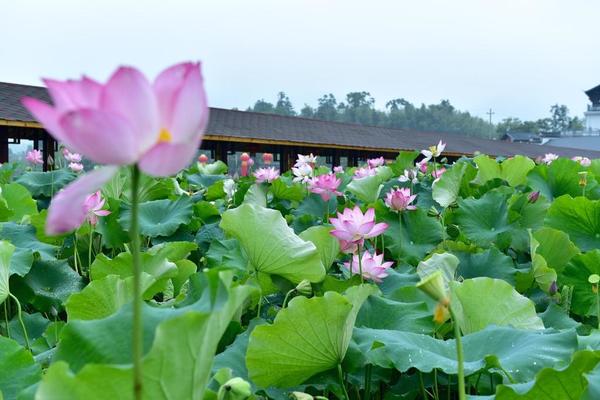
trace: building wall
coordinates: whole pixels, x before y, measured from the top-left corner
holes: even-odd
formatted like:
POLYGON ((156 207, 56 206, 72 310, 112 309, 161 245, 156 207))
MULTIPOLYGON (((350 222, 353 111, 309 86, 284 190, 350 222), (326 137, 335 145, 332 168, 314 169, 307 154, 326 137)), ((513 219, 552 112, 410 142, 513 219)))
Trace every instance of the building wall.
POLYGON ((586 129, 589 130, 600 130, 600 110, 591 110, 586 112, 585 111, 586 123, 586 129))

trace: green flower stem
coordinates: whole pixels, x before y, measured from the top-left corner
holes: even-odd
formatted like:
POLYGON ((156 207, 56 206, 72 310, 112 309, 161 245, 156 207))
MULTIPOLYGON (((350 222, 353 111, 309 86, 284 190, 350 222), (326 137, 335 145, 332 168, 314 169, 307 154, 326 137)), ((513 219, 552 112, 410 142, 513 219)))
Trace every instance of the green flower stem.
POLYGON ((365 368, 365 383, 364 396, 364 400, 370 400, 371 390, 371 384, 372 366, 371 364, 367 364, 365 368))
POLYGON ((90 228, 89 246, 88 251, 88 276, 89 276, 91 271, 92 257, 92 247, 94 230, 93 226, 91 223, 89 224, 90 228))
POLYGON ((8 317, 8 312, 7 301, 5 301, 3 305, 4 307, 4 313, 5 323, 8 337, 10 340, 11 336, 9 324, 8 317))
POLYGON ((294 288, 287 292, 282 304, 282 308, 285 308, 289 297, 296 289, 294 288))
POLYGON ((458 365, 458 390, 459 400, 466 400, 465 384, 464 369, 464 358, 462 342, 461 334, 459 325, 456 317, 451 307, 449 307, 450 312, 452 319, 454 328, 454 332, 456 344, 457 357, 458 365))
POLYGON ((133 330, 132 334, 133 356, 133 379, 134 399, 141 400, 143 391, 143 373, 142 369, 143 343, 142 312, 142 305, 143 301, 141 287, 141 271, 140 248, 140 240, 138 223, 139 203, 139 196, 140 172, 136 164, 131 168, 131 222, 130 229, 131 249, 133 264, 133 330))
POLYGON ((599 291, 597 287, 596 292, 596 309, 598 324, 598 328, 600 331, 600 289, 599 291))
POLYGON ((22 308, 20 303, 18 299, 12 293, 8 292, 9 296, 14 300, 17 306, 18 319, 22 328, 27 349, 31 349, 27 332, 22 316, 22 308))
POLYGON ((421 371, 419 371, 419 383, 422 395, 424 400, 427 400, 429 397, 424 385, 423 376, 421 371))
POLYGON ((77 236, 77 230, 75 230, 74 235, 74 264, 75 270, 79 275, 78 260, 78 255, 77 236))
POLYGON ((362 269, 362 263, 361 250, 361 246, 359 243, 357 246, 358 257, 359 267, 359 271, 361 282, 361 284, 365 282, 364 281, 362 269))
POLYGON ((341 364, 338 364, 338 374, 340 381, 340 383, 344 393, 345 399, 348 400, 350 399, 347 391, 345 385, 343 376, 343 372, 341 364))

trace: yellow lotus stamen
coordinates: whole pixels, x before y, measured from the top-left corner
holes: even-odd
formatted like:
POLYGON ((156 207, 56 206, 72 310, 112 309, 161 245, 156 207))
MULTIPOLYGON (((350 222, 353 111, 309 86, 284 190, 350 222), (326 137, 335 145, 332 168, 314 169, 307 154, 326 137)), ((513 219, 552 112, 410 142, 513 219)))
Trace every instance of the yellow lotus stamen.
POLYGON ((166 129, 164 128, 159 132, 158 142, 171 142, 172 140, 172 136, 170 132, 166 129))

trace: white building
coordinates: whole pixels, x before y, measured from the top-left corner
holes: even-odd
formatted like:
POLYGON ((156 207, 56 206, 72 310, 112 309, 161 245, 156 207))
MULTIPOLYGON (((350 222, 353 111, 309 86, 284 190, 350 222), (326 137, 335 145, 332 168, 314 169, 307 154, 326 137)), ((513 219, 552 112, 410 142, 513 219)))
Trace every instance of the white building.
POLYGON ((600 131, 600 85, 599 85, 585 92, 592 104, 588 106, 588 110, 584 113, 586 122, 586 130, 591 131, 600 131))

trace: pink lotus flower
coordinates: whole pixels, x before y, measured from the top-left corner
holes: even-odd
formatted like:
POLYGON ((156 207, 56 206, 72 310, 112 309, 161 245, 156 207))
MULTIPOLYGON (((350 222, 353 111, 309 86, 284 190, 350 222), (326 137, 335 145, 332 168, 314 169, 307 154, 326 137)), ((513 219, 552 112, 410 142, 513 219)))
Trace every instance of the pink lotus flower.
POLYGON ((82 157, 80 154, 76 153, 71 153, 68 149, 64 148, 63 151, 64 158, 69 162, 72 163, 81 163, 82 159, 82 157))
POLYGON ((354 254, 352 263, 348 262, 344 263, 344 268, 353 274, 359 274, 362 266, 362 275, 365 279, 369 279, 375 282, 382 282, 382 279, 390 275, 386 272, 393 264, 393 262, 384 262, 382 254, 377 255, 376 252, 373 256, 370 252, 366 251, 362 254, 361 260, 361 264, 359 264, 359 256, 354 254))
POLYGON ((431 146, 427 149, 421 151, 421 154, 423 154, 427 160, 431 159, 432 157, 435 158, 440 156, 445 149, 446 145, 446 143, 445 143, 440 140, 438 144, 433 146, 431 146))
POLYGON ((531 192, 528 196, 528 202, 531 203, 535 203, 538 199, 540 195, 540 191, 534 191, 536 192, 531 192))
POLYGON ((84 204, 84 208, 86 213, 86 218, 92 225, 96 225, 98 221, 98 216, 106 216, 112 213, 107 210, 101 209, 104 207, 105 201, 102 196, 100 191, 98 191, 93 194, 86 197, 84 204))
POLYGON ((97 163, 110 165, 78 179, 67 187, 54 198, 49 208, 46 229, 49 234, 64 233, 77 227, 85 221, 84 202, 89 194, 95 192, 119 170, 113 166, 137 164, 142 171, 153 176, 168 176, 176 173, 191 163, 194 158, 208 121, 208 108, 199 63, 182 63, 164 70, 151 84, 141 72, 131 67, 121 67, 112 75, 106 84, 101 84, 89 78, 85 77, 78 81, 65 81, 45 80, 54 106, 32 98, 23 98, 23 104, 59 142, 97 163))
POLYGON ((343 213, 337 213, 337 218, 330 218, 330 222, 335 228, 329 233, 341 240, 358 244, 362 244, 365 239, 375 237, 383 233, 389 226, 385 223, 375 223, 375 209, 369 208, 364 215, 359 207, 355 205, 354 209, 345 208, 343 213))
POLYGON ((376 169, 366 168, 362 167, 364 168, 359 168, 354 172, 354 176, 356 179, 360 179, 365 177, 372 176, 376 175, 377 173, 376 169))
POLYGON ((355 253, 358 249, 358 245, 356 243, 343 240, 339 239, 341 240, 338 240, 340 247, 340 251, 347 254, 351 254, 355 253))
POLYGON ((273 161, 273 154, 271 153, 263 153, 262 157, 263 161, 264 164, 268 165, 272 163, 273 161))
POLYGON ((435 179, 434 178, 434 182, 438 181, 442 175, 446 172, 446 168, 443 167, 436 170, 432 171, 432 175, 435 179))
POLYGON ((555 154, 551 153, 548 153, 544 155, 541 160, 542 162, 548 165, 552 163, 555 160, 559 158, 559 156, 555 154))
POLYGON ((418 169, 424 174, 426 174, 428 169, 428 159, 423 159, 415 164, 418 169))
POLYGON ((314 177, 309 183, 309 190, 313 193, 319 194, 324 201, 328 201, 332 196, 340 196, 343 194, 337 190, 342 181, 337 178, 335 174, 331 173, 314 177))
POLYGON ((580 156, 575 156, 577 157, 573 157, 572 160, 577 162, 581 165, 585 167, 589 167, 591 165, 591 161, 589 158, 580 156))
POLYGON ((83 171, 84 167, 83 164, 74 162, 70 162, 72 163, 69 163, 69 167, 73 172, 78 173, 82 171, 83 171))
POLYGON ((208 156, 207 156, 204 154, 200 154, 198 158, 198 161, 202 164, 206 164, 209 160, 208 156))
POLYGON ((411 194, 411 190, 408 188, 399 188, 393 189, 387 193, 385 201, 386 206, 393 210, 398 212, 406 210, 415 210, 416 206, 410 204, 415 200, 416 196, 411 194))
POLYGON ((367 165, 368 163, 369 168, 374 168, 385 165, 385 161, 384 157, 378 157, 380 158, 371 159, 367 160, 367 165))
POLYGON ((33 149, 35 150, 28 151, 26 154, 26 158, 25 156, 26 161, 32 165, 39 165, 43 164, 42 152, 39 150, 33 149))
POLYGON ((342 173, 344 172, 344 168, 341 166, 336 166, 333 168, 333 172, 336 173, 342 173))
POLYGON ((255 178, 257 183, 261 183, 266 182, 270 183, 279 177, 280 173, 278 172, 280 171, 273 167, 269 167, 271 168, 258 168, 254 173, 255 178))

